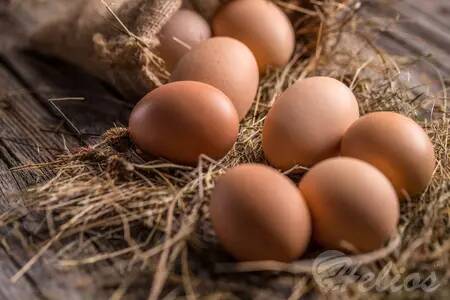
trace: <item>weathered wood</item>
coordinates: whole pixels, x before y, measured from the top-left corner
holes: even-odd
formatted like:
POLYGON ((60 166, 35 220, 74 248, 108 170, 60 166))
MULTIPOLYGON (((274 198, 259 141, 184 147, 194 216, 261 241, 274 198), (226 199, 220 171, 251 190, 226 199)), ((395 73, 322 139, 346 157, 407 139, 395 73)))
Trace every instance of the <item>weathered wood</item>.
MULTIPOLYGON (((421 7, 433 12, 436 8, 430 3, 441 3, 445 6, 444 1, 419 1, 413 0, 389 2, 370 0, 372 1, 365 1, 364 9, 367 13, 367 17, 371 18, 376 22, 380 23, 380 27, 385 29, 382 33, 378 43, 395 54, 410 55, 426 57, 428 62, 432 64, 444 74, 450 74, 450 23, 447 17, 447 23, 443 23, 442 19, 437 17, 433 18, 428 14, 421 11, 421 7)), ((430 69, 423 65, 426 69, 430 69)))
POLYGON ((31 52, 22 51, 6 52, 5 57, 9 66, 19 73, 20 78, 29 89, 33 91, 44 104, 48 105, 53 112, 62 119, 67 119, 65 125, 69 125, 75 134, 80 134, 84 139, 101 135, 108 129, 115 126, 126 126, 132 105, 125 102, 120 101, 96 79, 84 73, 77 68, 51 58, 43 57, 31 52), (52 99, 64 99, 51 102, 52 99), (77 98, 72 101, 67 98, 77 98))
POLYGON ((106 87, 97 79, 83 72, 78 68, 55 59, 39 55, 27 49, 27 38, 30 25, 26 23, 26 16, 17 15, 21 12, 14 10, 14 5, 7 7, 0 3, 0 34, 2 42, 0 46, 0 57, 6 65, 10 68, 26 87, 31 91, 58 116, 66 120, 66 124, 72 127, 73 132, 87 138, 100 135, 106 130, 117 125, 126 125, 132 105, 123 101, 112 92, 112 88, 106 87), (82 100, 71 100, 48 102, 53 98, 74 98, 84 99, 82 100))
MULTIPOLYGON (((11 19, 11 15, 2 15, 6 18, 0 18, 0 36, 5 42, 0 45, 0 132, 0 204, 1 212, 15 205, 18 198, 10 196, 32 184, 50 178, 52 174, 45 171, 41 173, 11 172, 10 168, 28 163, 44 162, 52 159, 55 155, 79 145, 78 131, 82 133, 82 141, 89 142, 89 135, 98 135, 115 124, 126 123, 130 109, 130 105, 119 100, 97 80, 69 65, 23 50, 21 36, 23 36, 19 26, 11 26, 15 21, 11 19), (61 97, 85 97, 85 101, 74 101, 54 102, 76 128, 69 128, 59 112, 50 106, 47 99, 61 97), (1 63, 6 64, 7 68, 2 67, 1 63)), ((16 285, 9 282, 9 278, 5 278, 4 292, 8 299, 107 299, 120 284, 117 269, 107 262, 96 264, 91 273, 87 267, 84 271, 61 272, 46 263, 46 257, 53 257, 50 250, 16 285), (22 297, 18 290, 23 285, 29 287, 27 296, 22 297)), ((30 255, 22 251, 21 246, 11 240, 9 252, 4 248, 0 249, 0 253, 9 259, 5 263, 14 261, 14 265, 8 267, 15 272, 28 261, 30 255)), ((84 251, 94 255, 98 252, 94 245, 88 245, 84 251)), ((12 271, 6 275, 13 276, 12 271)))
POLYGON ((7 149, 2 145, 0 145, 0 191, 0 212, 6 211, 15 203, 11 203, 11 195, 24 188, 25 188, 25 184, 23 182, 20 177, 18 178, 9 170, 11 166, 7 164, 11 159, 7 149))
MULTIPOLYGON (((55 155, 64 151, 65 147, 72 148, 79 146, 78 139, 63 126, 56 132, 53 127, 60 123, 60 119, 52 115, 47 108, 28 92, 12 75, 0 65, 0 182, 1 186, 0 213, 16 205, 20 198, 12 195, 39 181, 48 179, 53 175, 45 170, 39 173, 19 172, 11 172, 10 168, 29 163, 44 162, 52 159, 55 155)), ((16 285, 8 282, 10 277, 3 279, 3 277, 13 275, 30 259, 32 253, 26 253, 16 239, 8 232, 2 231, 0 235, 5 246, 0 247, 0 257, 5 257, 4 268, 10 272, 4 272, 0 277, 0 292, 8 295, 7 299, 106 299, 112 291, 102 289, 102 280, 96 280, 96 276, 104 278, 104 273, 117 274, 108 264, 100 265, 90 275, 84 271, 61 272, 46 261, 53 255, 51 250, 40 260, 29 271, 16 285), (33 294, 22 298, 20 289, 24 285, 24 290, 33 294)), ((91 246, 85 250, 95 252, 95 247, 91 246)))
POLYGON ((0 289, 0 299, 4 300, 9 299, 43 299, 42 295, 40 295, 39 291, 35 289, 33 282, 26 280, 21 281, 15 285, 11 285, 10 279, 18 270, 17 264, 8 256, 4 250, 4 248, 0 248, 0 289))
POLYGON ((434 21, 435 23, 439 23, 439 25, 449 31, 450 31, 450 1, 438 1, 434 0, 430 1, 416 0, 409 0, 404 2, 416 11, 412 13, 412 16, 417 15, 423 16, 431 21, 434 21))
MULTIPOLYGON (((8 288, 12 291, 17 283, 19 285, 30 284, 34 287, 34 294, 27 299, 43 298, 44 299, 62 299, 73 300, 94 299, 95 279, 91 276, 80 271, 64 272, 56 269, 45 261, 52 256, 52 251, 48 251, 37 265, 30 269, 30 271, 16 283, 9 282, 8 288)), ((17 269, 15 273, 29 260, 30 256, 23 248, 14 238, 10 238, 7 243, 7 247, 3 247, 0 252, 16 265, 17 269)))
MULTIPOLYGON (((5 69, 0 68, 0 95, 3 104, 3 108, 0 112, 1 116, 0 121, 0 141, 8 151, 11 157, 2 157, 9 159, 8 164, 13 167, 26 163, 38 163, 48 161, 56 154, 64 152, 65 146, 72 147, 79 145, 74 137, 64 127, 59 133, 56 127, 61 121, 51 115, 48 110, 33 98, 28 91, 18 84, 5 69)), ((36 184, 41 176, 43 180, 51 178, 51 174, 44 170, 41 174, 33 174, 29 176, 23 176, 27 184, 36 184)))

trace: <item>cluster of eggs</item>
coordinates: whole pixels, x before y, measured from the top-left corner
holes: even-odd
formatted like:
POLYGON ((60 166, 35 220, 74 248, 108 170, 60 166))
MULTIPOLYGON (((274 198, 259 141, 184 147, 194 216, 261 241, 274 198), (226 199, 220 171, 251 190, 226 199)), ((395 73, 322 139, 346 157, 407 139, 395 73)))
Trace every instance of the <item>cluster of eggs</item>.
MULTIPOLYGON (((212 194, 210 213, 214 229, 223 247, 237 259, 248 261, 261 260, 292 261, 303 254, 312 239, 326 248, 366 252, 379 248, 395 234, 399 218, 399 199, 419 194, 426 188, 434 171, 435 161, 433 146, 424 130, 411 119, 392 112, 376 112, 361 117, 357 101, 351 90, 341 82, 327 77, 313 77, 297 81, 277 98, 266 117, 262 134, 264 155, 271 167, 260 164, 246 164, 231 169, 218 179, 212 194), (295 170, 297 165, 309 169, 297 186, 279 171, 295 170)), ((296 35, 288 18, 273 2, 263 0, 234 0, 223 6, 212 21, 213 38, 208 24, 198 13, 181 9, 162 30, 160 52, 171 71, 170 83, 153 90, 137 104, 130 117, 129 130, 131 138, 140 149, 149 154, 165 158, 179 164, 196 165, 200 156, 204 154, 214 159, 222 159, 236 142, 239 132, 239 123, 249 111, 258 89, 259 77, 270 66, 279 67, 287 64, 294 51, 296 35)))

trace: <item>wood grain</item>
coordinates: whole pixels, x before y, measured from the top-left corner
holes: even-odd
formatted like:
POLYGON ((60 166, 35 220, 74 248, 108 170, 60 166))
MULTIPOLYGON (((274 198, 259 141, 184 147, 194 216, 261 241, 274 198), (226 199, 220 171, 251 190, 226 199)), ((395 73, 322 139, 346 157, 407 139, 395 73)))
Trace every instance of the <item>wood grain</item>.
POLYGON ((121 100, 111 87, 107 87, 100 81, 82 71, 78 68, 53 58, 42 56, 30 50, 27 44, 27 38, 29 34, 29 24, 26 24, 26 16, 21 15, 11 7, 6 7, 0 3, 0 33, 2 41, 0 45, 0 58, 5 66, 13 73, 17 79, 56 115, 65 121, 73 132, 87 139, 91 136, 98 136, 111 127, 119 125, 126 125, 132 105, 121 100), (67 100, 50 103, 48 99, 61 98, 74 98, 72 97, 84 99, 73 101, 67 100))
MULTIPOLYGON (((44 162, 52 159, 55 155, 64 151, 65 147, 72 148, 80 145, 78 139, 63 126, 58 133, 51 128, 59 123, 59 119, 50 113, 46 107, 29 93, 7 70, 0 65, 0 98, 3 103, 0 110, 0 173, 1 192, 0 203, 1 213, 20 204, 20 198, 18 192, 29 186, 48 179, 53 175, 47 171, 35 173, 9 171, 14 167, 29 163, 44 162)), ((0 247, 0 257, 5 257, 1 261, 6 271, 0 277, 0 294, 4 293, 6 299, 94 299, 96 295, 103 299, 107 297, 106 291, 101 289, 100 281, 95 279, 106 270, 99 268, 91 274, 81 271, 63 272, 54 268, 47 260, 54 255, 50 251, 16 284, 12 284, 9 280, 31 257, 31 253, 25 252, 12 231, 3 230, 0 234, 2 238, 2 247, 0 247), (33 296, 22 294, 31 292, 33 296)), ((22 230, 26 231, 28 227, 34 227, 28 223, 22 230)), ((110 268, 108 272, 114 275, 115 271, 110 268)), ((95 252, 96 248, 91 246, 91 251, 95 252)))
POLYGON ((18 270, 17 264, 8 256, 3 247, 0 250, 0 291, 0 299, 43 299, 42 295, 38 291, 30 280, 23 280, 15 285, 11 284, 10 279, 18 270))
POLYGON ((381 33, 378 43, 384 48, 394 54, 419 56, 426 58, 427 63, 431 64, 433 68, 422 65, 425 71, 435 75, 434 67, 446 76, 450 76, 450 17, 444 17, 441 11, 446 7, 450 7, 450 3, 446 1, 422 1, 414 0, 392 1, 378 1, 372 0, 365 2, 364 10, 368 18, 370 18, 384 29, 381 33))

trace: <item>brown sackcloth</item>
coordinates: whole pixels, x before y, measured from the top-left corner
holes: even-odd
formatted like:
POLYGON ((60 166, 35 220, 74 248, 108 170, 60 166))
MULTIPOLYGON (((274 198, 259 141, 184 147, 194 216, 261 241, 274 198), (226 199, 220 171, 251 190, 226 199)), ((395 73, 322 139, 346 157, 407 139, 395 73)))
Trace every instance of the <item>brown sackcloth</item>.
MULTIPOLYGON (((135 102, 152 89, 164 83, 168 76, 161 59, 155 55, 152 50, 159 44, 157 35, 161 28, 182 5, 183 0, 60 0, 56 1, 46 0, 26 0, 19 2, 20 9, 25 10, 37 20, 30 35, 30 39, 32 47, 45 54, 57 57, 79 66, 88 72, 110 83, 127 99, 135 102)), ((222 0, 192 0, 190 4, 206 17, 212 16, 222 0)))

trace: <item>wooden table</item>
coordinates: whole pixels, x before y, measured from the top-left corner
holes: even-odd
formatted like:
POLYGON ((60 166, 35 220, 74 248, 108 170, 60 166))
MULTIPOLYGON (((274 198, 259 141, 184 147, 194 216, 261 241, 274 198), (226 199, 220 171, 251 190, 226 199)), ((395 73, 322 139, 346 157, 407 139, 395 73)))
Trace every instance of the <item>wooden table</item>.
MULTIPOLYGON (((52 174, 45 172, 40 173, 14 172, 9 169, 26 163, 47 161, 69 148, 78 147, 92 142, 106 129, 116 125, 125 124, 131 107, 128 103, 123 102, 117 94, 107 86, 74 67, 53 59, 41 56, 26 49, 26 42, 23 38, 27 30, 27 16, 18 16, 8 5, 8 1, 0 0, 0 213, 13 206, 17 200, 13 195, 31 185, 50 179, 52 174), (53 101, 48 99, 75 97, 75 100, 53 101)), ((379 42, 385 49, 397 54, 434 55, 421 65, 420 70, 415 70, 421 79, 435 81, 437 69, 446 79, 450 74, 450 0, 414 0, 398 1, 395 10, 379 1, 366 1, 365 14, 373 18, 391 16, 399 16, 402 21, 393 28, 387 28, 379 42)), ((105 262, 103 267, 85 271, 64 272, 53 267, 46 260, 50 253, 42 259, 16 284, 11 284, 10 279, 30 257, 30 253, 26 253, 17 242, 0 244, 0 299, 108 299, 119 283, 107 280, 119 271, 113 265, 105 262)), ((133 298, 140 299, 144 297, 146 291, 137 291, 133 298)))

